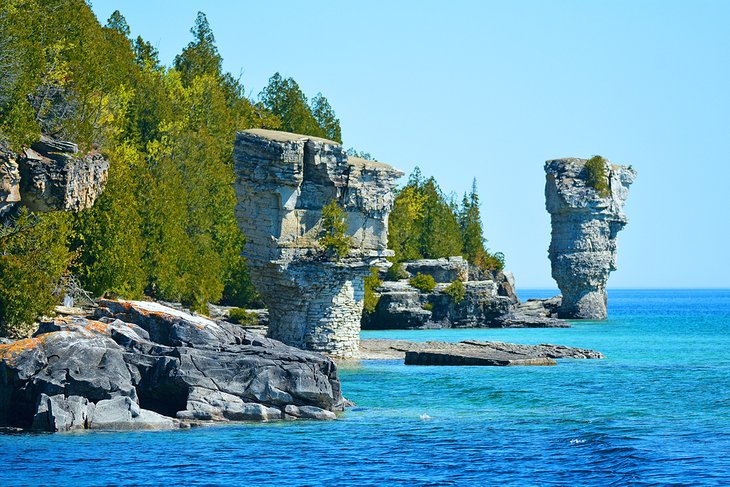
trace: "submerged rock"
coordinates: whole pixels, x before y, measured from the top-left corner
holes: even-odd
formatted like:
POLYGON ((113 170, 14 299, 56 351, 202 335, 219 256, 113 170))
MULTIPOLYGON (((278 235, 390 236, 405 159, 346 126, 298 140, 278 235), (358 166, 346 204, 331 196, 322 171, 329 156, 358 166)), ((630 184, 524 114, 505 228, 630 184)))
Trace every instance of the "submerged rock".
POLYGON ((588 183, 589 173, 586 167, 586 160, 573 158, 547 161, 545 165, 546 177, 546 207, 551 216, 552 236, 549 252, 553 275, 562 293, 562 302, 559 312, 560 318, 595 319, 605 319, 607 315, 607 302, 606 285, 610 272, 616 269, 616 236, 628 221, 622 210, 630 187, 637 174, 631 167, 610 164, 607 160, 603 161, 608 187, 603 194, 588 183))
POLYGON ((51 431, 67 431, 77 429, 175 429, 186 421, 262 420, 283 419, 288 406, 306 409, 299 417, 332 419, 344 406, 336 366, 331 359, 315 353, 303 351, 246 331, 235 325, 216 322, 154 303, 101 300, 97 321, 72 315, 43 322, 34 337, 0 346, 0 426, 51 431))
POLYGON ((393 203, 393 188, 401 172, 385 164, 347 156, 342 146, 335 142, 310 136, 260 129, 252 129, 237 133, 234 151, 237 199, 236 216, 239 226, 247 238, 245 251, 252 278, 269 309, 269 336, 291 345, 340 357, 352 356, 357 352, 364 293, 364 280, 373 265, 384 264, 393 251, 387 250, 387 218, 393 203), (345 210, 352 245, 349 254, 341 260, 327 259, 317 241, 321 231, 322 208, 335 199, 345 210))
POLYGON ((468 365, 491 366, 539 365, 556 365, 555 359, 569 358, 578 359, 599 359, 604 357, 601 353, 591 350, 550 344, 528 345, 470 340, 455 343, 451 342, 413 342, 401 340, 372 339, 374 340, 363 340, 361 344, 361 359, 404 359, 406 365, 468 365))

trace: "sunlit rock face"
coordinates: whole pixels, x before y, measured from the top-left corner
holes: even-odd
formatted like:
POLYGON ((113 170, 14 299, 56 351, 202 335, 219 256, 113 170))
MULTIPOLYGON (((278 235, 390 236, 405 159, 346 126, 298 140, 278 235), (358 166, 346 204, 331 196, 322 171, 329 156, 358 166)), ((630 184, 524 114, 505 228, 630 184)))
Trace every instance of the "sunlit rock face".
POLYGON ((42 135, 40 140, 17 154, 0 143, 0 219, 12 214, 12 210, 22 205, 35 212, 64 211, 80 211, 91 207, 102 193, 108 177, 109 163, 99 152, 80 154, 75 143, 58 140, 42 135))
POLYGON ((237 198, 236 219, 247 240, 245 251, 253 280, 268 305, 270 313, 269 336, 290 345, 342 357, 353 357, 358 349, 364 290, 363 280, 372 266, 385 263, 391 251, 387 250, 387 220, 392 208, 396 181, 403 173, 385 164, 347 156, 341 145, 335 142, 310 136, 259 129, 238 132, 234 152, 237 198), (345 209, 352 245, 348 257, 335 261, 325 257, 317 242, 321 229, 322 208, 334 199, 345 209))
POLYGON ((552 236, 549 252, 553 275, 562 293, 562 303, 558 313, 561 318, 604 320, 607 316, 607 302, 606 285, 610 272, 616 269, 617 234, 628 222, 623 210, 630 186, 636 177, 636 172, 630 167, 615 165, 603 161, 608 175, 609 191, 603 196, 587 183, 588 172, 585 167, 587 161, 583 159, 569 158, 546 161, 545 165, 546 179, 546 209, 551 214, 552 236))

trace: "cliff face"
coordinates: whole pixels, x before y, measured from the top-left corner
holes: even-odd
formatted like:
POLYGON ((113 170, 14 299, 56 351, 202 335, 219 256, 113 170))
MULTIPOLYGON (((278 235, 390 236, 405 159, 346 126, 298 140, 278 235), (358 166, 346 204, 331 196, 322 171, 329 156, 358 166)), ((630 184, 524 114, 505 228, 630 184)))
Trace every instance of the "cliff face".
POLYGON ((606 285, 610 272, 616 269, 617 234, 628 223, 623 208, 631 185, 637 174, 631 167, 613 165, 604 160, 606 171, 608 175, 608 191, 602 195, 587 183, 586 160, 572 158, 546 161, 545 165, 546 177, 546 209, 551 214, 552 238, 549 250, 553 276, 562 292, 562 302, 559 312, 559 317, 579 319, 605 319, 607 315, 607 302, 606 285))
POLYGON ((19 155, 0 145, 0 218, 9 214, 20 205, 37 212, 60 211, 79 211, 90 208, 103 191, 108 175, 109 163, 98 153, 80 155, 76 144, 42 136, 40 140, 19 155))
POLYGON ((357 353, 364 292, 363 280, 372 265, 383 264, 392 251, 387 250, 387 219, 393 203, 393 191, 396 181, 403 173, 385 164, 348 157, 340 144, 320 138, 268 130, 254 129, 237 133, 234 154, 237 198, 236 219, 247 240, 245 252, 253 280, 268 306, 270 314, 269 336, 290 345, 343 357, 353 356, 357 353), (321 229, 322 207, 336 199, 346 212, 352 246, 349 255, 336 263, 324 259, 316 241, 321 229))

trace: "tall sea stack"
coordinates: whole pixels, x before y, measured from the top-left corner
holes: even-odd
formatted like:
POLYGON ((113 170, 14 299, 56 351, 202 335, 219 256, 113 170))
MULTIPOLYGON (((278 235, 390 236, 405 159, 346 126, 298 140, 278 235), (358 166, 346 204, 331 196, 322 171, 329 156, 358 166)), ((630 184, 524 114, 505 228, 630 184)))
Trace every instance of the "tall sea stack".
POLYGON ((608 160, 593 158, 593 168, 587 166, 588 161, 584 159, 568 158, 547 161, 545 165, 546 177, 546 209, 551 214, 552 236, 549 252, 553 276, 562 292, 562 302, 559 312, 561 318, 601 320, 607 318, 607 302, 606 285, 610 272, 616 269, 617 234, 628 223, 623 208, 631 185, 637 174, 631 167, 610 164, 608 160))
POLYGON ((287 344, 340 357, 351 357, 357 353, 364 294, 364 277, 368 275, 372 266, 386 263, 386 257, 393 254, 387 247, 387 220, 393 204, 395 182, 403 173, 385 164, 348 156, 339 143, 310 136, 259 129, 238 132, 234 152, 237 200, 236 219, 247 240, 244 253, 248 260, 252 279, 268 306, 270 319, 268 336, 287 344), (317 242, 322 229, 322 208, 335 199, 346 213, 351 246, 348 255, 340 259, 326 258, 317 242))

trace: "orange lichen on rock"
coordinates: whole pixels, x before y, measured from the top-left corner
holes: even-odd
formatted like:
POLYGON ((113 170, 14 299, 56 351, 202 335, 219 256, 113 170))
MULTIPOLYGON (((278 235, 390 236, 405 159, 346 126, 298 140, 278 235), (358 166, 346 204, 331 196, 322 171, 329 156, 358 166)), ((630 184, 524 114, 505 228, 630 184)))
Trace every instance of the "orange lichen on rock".
POLYGON ((41 346, 48 338, 47 333, 38 337, 22 339, 6 345, 0 345, 0 361, 4 361, 13 366, 15 360, 23 353, 41 346))

